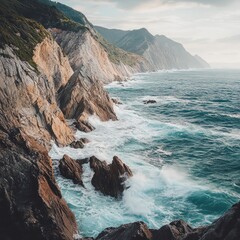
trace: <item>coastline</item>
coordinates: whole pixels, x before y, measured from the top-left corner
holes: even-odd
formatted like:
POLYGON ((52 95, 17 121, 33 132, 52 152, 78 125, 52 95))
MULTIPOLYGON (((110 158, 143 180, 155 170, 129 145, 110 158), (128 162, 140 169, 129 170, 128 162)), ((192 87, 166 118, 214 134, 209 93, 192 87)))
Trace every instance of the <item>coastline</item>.
MULTIPOLYGON (((105 160, 110 161, 111 157, 113 156, 113 152, 106 154, 99 154, 99 156, 97 151, 95 150, 99 148, 100 153, 104 149, 112 149, 111 145, 106 145, 108 139, 104 137, 104 134, 107 134, 106 130, 100 129, 104 132, 100 132, 99 129, 103 127, 103 125, 110 125, 112 126, 108 129, 114 128, 115 123, 115 127, 119 127, 119 122, 111 122, 113 121, 102 123, 93 117, 92 122, 90 119, 90 123, 95 126, 96 126, 96 132, 89 133, 83 134, 79 132, 78 137, 78 138, 83 137, 87 137, 91 139, 89 140, 93 140, 94 139, 89 136, 93 135, 93 137, 95 137, 100 136, 97 138, 100 144, 102 140, 104 146, 101 151, 101 146, 94 148, 96 149, 86 146, 87 149, 83 150, 85 149, 79 150, 84 153, 83 154, 81 153, 77 154, 77 150, 75 155, 73 151, 67 151, 70 156, 76 159, 88 157, 96 154, 101 160, 105 160)), ((95 197, 93 198, 95 202, 101 202, 106 201, 106 206, 108 206, 112 204, 117 210, 118 206, 113 204, 117 204, 111 201, 108 197, 104 197, 103 195, 96 193, 98 197, 98 198, 95 197)), ((130 155, 130 159, 123 155, 119 155, 122 156, 123 161, 125 162, 136 172, 134 168, 131 164, 132 159, 130 155)), ((94 191, 93 187, 90 187, 90 185, 87 185, 87 191, 84 190, 84 194, 88 194, 88 200, 86 201, 87 205, 89 205, 90 191, 94 191)), ((105 214, 107 218, 111 219, 110 223, 114 218, 114 215, 106 215, 106 211, 104 206, 101 206, 102 209, 101 212, 102 215, 105 214)), ((88 180, 84 180, 89 182, 90 184, 91 173, 87 168, 85 169, 88 180)), ((121 224, 129 222, 128 220, 126 221, 120 221, 118 225, 116 218, 115 220, 117 224, 113 225, 116 227, 121 224)), ((173 176, 177 174, 176 172, 170 172, 170 175, 166 172, 166 176, 170 176, 168 177, 173 176)), ((158 228, 159 226, 159 222, 158 224, 150 226, 150 227, 154 228, 158 228)), ((173 182, 175 185, 177 181, 181 181, 184 179, 180 178, 180 180, 176 178, 176 182, 173 182)), ((94 207, 94 208, 93 212, 98 211, 97 207, 101 207, 99 206, 94 207)), ((64 191, 67 191, 68 186, 66 184, 64 188, 64 191)), ((165 221, 166 224, 175 218, 171 218, 171 219, 165 221)), ((143 168, 143 172, 145 171, 146 174, 146 165, 144 165, 143 168)), ((81 196, 81 198, 85 198, 79 192, 78 196, 81 196)), ((74 204, 74 199, 72 199, 70 205, 74 204)), ((141 191, 142 190, 138 188, 138 186, 136 186, 137 191, 141 191)), ((121 111, 117 111, 117 115, 121 114, 121 111)), ((122 110, 127 106, 123 105, 119 106, 124 108, 122 110)), ((121 139, 123 138, 121 135, 117 137, 121 139)), ((113 226, 110 224, 105 226, 108 227, 113 226)), ((124 209, 124 211, 129 211, 129 209, 124 209)), ((136 203, 137 199, 134 200, 132 201, 136 203)), ((88 225, 89 229, 91 228, 91 225, 88 225)), ((122 88, 121 85, 117 85, 121 88, 122 88)), ((211 220, 207 222, 210 224, 211 220)), ((144 137, 145 133, 141 136, 144 137)), ((136 82, 132 84, 137 84, 137 82, 136 82)), ((136 162, 137 165, 140 162, 136 162)), ((147 203, 150 200, 146 200, 147 203)), ((84 201, 80 202, 78 203, 80 204, 84 201)), ((95 236, 97 236, 97 233, 95 233, 95 236)), ((88 236, 92 236, 90 233, 88 236)), ((194 224, 196 225, 194 226, 200 226, 198 225, 194 224)), ((134 214, 139 214, 139 212, 137 213, 134 214)), ((143 185, 139 186, 143 187, 143 185)), ((142 209, 146 208, 142 207, 142 209)), ((81 224, 80 222, 80 226, 81 228, 81 224)), ((164 225, 164 222, 163 224, 160 225, 164 225)), ((130 119, 127 120, 130 121, 130 119)), ((115 135, 112 136, 115 137, 115 135)), ((151 174, 150 171, 149 174, 151 174)), ((151 207, 148 208, 151 209, 151 207)), ((121 122, 121 117, 120 120, 121 122)), ((109 135, 110 131, 108 134, 109 135)), ((114 154, 116 153, 115 151, 114 154)), ((143 210, 141 211, 144 212, 143 210)), ((85 223, 88 224, 90 223, 85 223)), ((96 229, 96 224, 95 227, 96 229)))

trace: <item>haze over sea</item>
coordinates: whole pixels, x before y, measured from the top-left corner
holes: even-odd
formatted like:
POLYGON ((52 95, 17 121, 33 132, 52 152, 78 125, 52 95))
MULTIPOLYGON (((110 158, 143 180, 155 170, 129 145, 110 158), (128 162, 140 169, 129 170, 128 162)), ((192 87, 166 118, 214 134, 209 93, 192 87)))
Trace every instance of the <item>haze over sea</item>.
MULTIPOLYGON (((113 122, 101 122, 94 116, 90 120, 97 130, 87 134, 77 131, 77 138, 86 137, 92 141, 83 149, 59 148, 54 145, 50 155, 55 159, 59 159, 66 153, 75 159, 89 157, 93 155, 110 163, 113 156, 117 154, 133 171, 135 176, 126 183, 131 187, 124 191, 123 200, 116 200, 94 191, 91 181, 92 172, 87 165, 84 165, 84 175, 83 179, 86 189, 78 186, 60 176, 56 167, 55 169, 58 182, 62 190, 63 195, 74 213, 80 226, 80 231, 83 236, 96 236, 105 228, 141 220, 145 222, 151 227, 157 228, 174 220, 183 219, 194 226, 198 226, 208 224, 218 217, 240 198, 240 70, 210 70, 168 71, 135 75, 129 81, 122 83, 112 83, 106 87, 112 97, 119 99, 124 104, 116 106, 116 111, 119 121, 113 122), (155 100, 156 104, 144 104, 143 100, 155 100)), ((57 166, 58 160, 53 162, 57 166)))

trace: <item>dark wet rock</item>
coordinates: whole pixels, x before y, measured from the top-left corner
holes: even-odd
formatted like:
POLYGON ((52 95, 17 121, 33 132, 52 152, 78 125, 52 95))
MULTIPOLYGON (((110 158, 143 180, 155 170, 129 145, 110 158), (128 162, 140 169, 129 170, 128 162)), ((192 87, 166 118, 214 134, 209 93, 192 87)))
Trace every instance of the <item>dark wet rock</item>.
MULTIPOLYGON (((17 128, 10 130, 1 128, 5 125, 0 124, 0 214, 0 239, 5 240, 14 240, 18 239, 31 240, 43 240, 56 239, 63 240, 72 240, 77 230, 77 226, 74 216, 63 199, 54 177, 52 169, 52 162, 45 147, 41 146, 37 141, 23 133, 17 128)), ((0 123, 2 119, 0 115, 0 123)))
POLYGON ((82 175, 83 171, 82 166, 79 162, 72 159, 69 156, 65 155, 64 155, 62 159, 60 161, 59 168, 61 175, 68 179, 74 180, 73 181, 74 183, 83 186, 82 177, 82 175))
POLYGON ((193 228, 187 224, 187 223, 182 220, 177 220, 179 221, 174 221, 169 224, 162 227, 158 230, 151 230, 153 237, 152 239, 155 240, 161 239, 162 240, 175 240, 182 239, 190 233, 194 232, 193 231, 193 228))
POLYGON ((143 100, 144 104, 154 104, 158 102, 155 100, 144 100, 144 102, 143 100))
POLYGON ((122 101, 121 103, 118 99, 112 98, 113 103, 117 105, 122 105, 122 101))
POLYGON ((87 133, 92 131, 96 129, 87 121, 80 120, 75 123, 75 127, 80 131, 85 132, 87 133))
POLYGON ((206 228, 200 240, 239 240, 240 238, 240 202, 236 204, 221 217, 206 228))
POLYGON ((80 140, 85 144, 90 143, 90 140, 86 138, 81 138, 80 140))
POLYGON ((75 161, 79 163, 78 164, 84 165, 82 164, 88 164, 90 160, 90 158, 85 158, 83 159, 78 159, 75 161))
POLYGON ((80 148, 80 149, 84 148, 84 145, 90 142, 87 138, 82 138, 78 140, 71 143, 70 146, 71 147, 76 149, 80 148))
POLYGON ((75 141, 70 144, 70 147, 77 149, 79 149, 80 147, 80 149, 84 148, 84 144, 81 140, 79 141, 75 141))
POLYGON ((188 224, 182 220, 173 221, 169 224, 164 226, 157 230, 152 229, 148 229, 147 225, 142 222, 138 222, 122 225, 119 227, 113 228, 113 227, 105 229, 104 231, 99 234, 95 240, 240 240, 240 202, 236 204, 221 217, 214 222, 210 225, 205 227, 193 228, 188 224))
POLYGON ((152 239, 152 235, 146 224, 142 222, 135 222, 135 223, 123 225, 117 228, 108 228, 104 230, 101 234, 100 233, 96 239, 97 240, 148 240, 152 239))
POLYGON ((94 238, 81 238, 78 240, 94 240, 94 238))
POLYGON ((109 195, 113 197, 117 198, 121 196, 125 188, 124 184, 125 180, 133 175, 132 172, 128 166, 122 162, 119 158, 115 156, 113 159, 112 163, 108 165, 105 161, 101 161, 95 157, 94 156, 90 158, 90 166, 93 170, 94 171, 94 175, 92 179, 92 184, 95 188, 96 190, 100 191, 105 195, 109 195))

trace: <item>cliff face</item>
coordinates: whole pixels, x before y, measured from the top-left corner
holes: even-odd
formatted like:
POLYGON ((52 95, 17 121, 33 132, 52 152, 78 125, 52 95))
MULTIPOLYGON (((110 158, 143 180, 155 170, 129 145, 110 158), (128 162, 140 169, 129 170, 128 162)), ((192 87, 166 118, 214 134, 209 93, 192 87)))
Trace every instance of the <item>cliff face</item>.
MULTIPOLYGON (((2 129, 3 119, 0 119, 1 128, 0 131, 0 186, 0 211, 1 215, 0 222, 0 238, 4 240, 12 240, 23 239, 30 240, 57 239, 72 240, 74 235, 77 231, 77 226, 74 216, 70 210, 62 197, 53 175, 51 160, 48 156, 48 152, 34 139, 28 136, 18 128, 10 129, 2 129)), ((14 119, 8 119, 9 122, 14 119)))
MULTIPOLYGON (((6 46, 5 49, 0 49, 0 159, 0 210, 1 216, 0 225, 0 233, 1 239, 73 239, 73 235, 77 232, 77 227, 74 216, 63 199, 54 178, 51 159, 48 156, 47 148, 49 149, 51 139, 55 139, 60 144, 64 145, 73 141, 73 132, 67 125, 63 114, 57 105, 55 97, 55 87, 52 75, 48 70, 49 78, 43 73, 38 73, 26 62, 21 61, 14 53, 10 47, 6 46)), ((57 46, 49 39, 41 43, 36 49, 36 53, 40 53, 39 47, 48 43, 48 48, 53 49, 57 46)), ((55 60, 55 69, 57 69, 63 59, 61 53, 55 60)))
POLYGON ((149 44, 147 48, 144 52, 143 55, 150 63, 156 69, 178 69, 199 68, 203 68, 207 66, 203 64, 196 59, 196 58, 186 51, 182 45, 164 36, 160 36, 158 35, 154 37, 153 41, 149 44))
POLYGON ((74 75, 68 59, 63 53, 60 47, 44 27, 53 26, 62 29, 66 28, 74 33, 81 32, 85 27, 72 22, 55 8, 42 5, 38 1, 14 0, 3 0, 0 4, 1 20, 4 24, 0 26, 0 153, 0 238, 4 240, 26 239, 47 240, 72 240, 77 232, 77 226, 74 216, 63 199, 53 174, 52 161, 47 154, 51 144, 51 140, 62 146, 68 145, 74 141, 74 133, 65 120, 69 117, 86 121, 89 114, 96 114, 103 120, 116 119, 111 100, 97 79, 92 79, 84 75, 79 76, 78 71, 74 75), (73 114, 69 114, 76 108, 81 109, 73 114), (52 13, 49 20, 48 13, 52 13), (36 9, 37 13, 33 14, 36 9))
POLYGON ((55 39, 62 48, 64 52, 68 57, 71 65, 74 71, 79 70, 91 77, 96 78, 100 81, 104 83, 110 82, 116 80, 122 80, 134 73, 143 71, 147 69, 148 63, 144 59, 139 56, 132 54, 127 53, 121 50, 112 49, 111 56, 106 50, 104 46, 96 39, 97 37, 90 31, 85 30, 77 32, 78 33, 72 32, 63 31, 52 29, 51 32, 55 39), (118 55, 117 56, 114 62, 114 54, 118 55))
POLYGON ((98 116, 102 121, 112 120, 116 120, 117 118, 114 112, 112 100, 111 100, 106 92, 103 88, 102 84, 97 79, 93 79, 87 75, 85 75, 80 71, 76 71, 74 75, 70 79, 67 85, 60 90, 59 95, 59 103, 60 107, 67 118, 71 119, 75 119, 79 122, 87 120, 89 116, 94 114, 98 116))
POLYGON ((64 56, 61 49, 57 43, 52 39, 48 38, 45 38, 44 41, 39 44, 35 47, 33 59, 36 64, 37 64, 40 71, 41 72, 45 74, 47 78, 50 82, 53 82, 55 91, 56 93, 59 89, 59 88, 65 85, 73 74, 73 71, 69 63, 68 58, 64 56))
MULTIPOLYGON (((16 126, 16 121, 21 128, 30 136, 32 136, 37 139, 45 145, 48 145, 51 138, 55 139, 60 145, 65 145, 73 141, 73 132, 67 125, 63 115, 57 104, 55 96, 55 86, 53 80, 52 82, 53 76, 46 68, 49 78, 44 73, 36 73, 36 70, 31 67, 28 63, 22 61, 15 55, 10 47, 6 47, 4 50, 0 50, 0 89, 1 87, 0 95, 1 107, 0 111, 6 119, 8 113, 14 116, 14 122, 9 121, 5 123, 12 128, 16 126)), ((55 66, 57 70, 61 64, 61 55, 59 55, 58 62, 55 66)), ((53 47, 54 49, 55 44, 49 42, 49 48, 53 47)), ((35 51, 38 52, 38 46, 35 51)), ((71 71, 70 67, 67 71, 71 71)), ((61 71, 57 72, 61 75, 61 71)), ((45 40, 44 42, 40 45, 45 44, 45 40)))

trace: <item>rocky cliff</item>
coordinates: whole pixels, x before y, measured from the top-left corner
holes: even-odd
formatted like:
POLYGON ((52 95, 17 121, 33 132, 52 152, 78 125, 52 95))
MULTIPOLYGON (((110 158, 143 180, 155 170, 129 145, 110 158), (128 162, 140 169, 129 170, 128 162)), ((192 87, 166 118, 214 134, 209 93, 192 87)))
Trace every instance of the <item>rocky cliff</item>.
MULTIPOLYGON (((82 129, 92 130, 87 123, 88 115, 95 114, 102 120, 116 119, 111 100, 101 84, 103 80, 108 81, 120 78, 139 70, 143 70, 147 66, 145 60, 141 57, 118 50, 107 43, 86 26, 86 22, 81 24, 70 19, 61 12, 55 6, 42 4, 34 0, 1 0, 0 7, 0 140, 0 239, 7 240, 25 239, 30 240, 73 240, 77 230, 76 220, 62 196, 54 177, 52 161, 47 154, 52 140, 61 146, 72 144, 74 140, 74 129, 68 125, 68 118, 74 119, 82 129), (68 42, 74 43, 72 47, 68 42), (116 56, 111 54, 116 51, 116 56)), ((167 226, 168 234, 173 234, 173 240, 181 239, 186 229, 191 233, 183 239, 199 240, 198 235, 203 240, 218 240, 222 239, 235 240, 239 235, 239 204, 231 209, 225 216, 205 229, 194 232, 190 227, 175 223, 167 226)), ((164 239, 160 234, 162 230, 152 230, 142 223, 122 225, 119 229, 110 228, 101 233, 97 239, 156 239, 164 239)), ((82 169, 79 168, 77 177, 80 184, 82 169)), ((112 172, 117 172, 118 168, 113 163, 112 172)), ((127 169, 123 164, 116 165, 122 168, 127 169)), ((118 187, 123 185, 116 181, 118 187)), ((115 179, 111 172, 110 177, 115 179)))
POLYGON ((109 47, 109 51, 106 50, 106 45, 103 45, 98 38, 90 31, 73 32, 61 31, 55 29, 51 29, 51 33, 62 48, 64 52, 68 57, 72 67, 75 71, 80 69, 82 73, 94 78, 98 77, 98 80, 104 83, 111 82, 115 80, 123 80, 134 73, 139 72, 146 71, 148 64, 143 58, 134 54, 127 53, 123 50, 117 49, 111 46, 109 47))
POLYGON ((77 120, 83 116, 85 120, 89 114, 96 114, 100 116, 104 116, 106 120, 110 118, 116 119, 112 106, 112 102, 98 81, 95 85, 94 80, 84 76, 77 79, 68 59, 63 53, 61 48, 45 28, 54 27, 63 31, 66 27, 69 32, 78 32, 85 28, 70 20, 55 8, 43 5, 36 1, 2 0, 0 4, 1 21, 0 32, 0 157, 0 226, 0 239, 6 240, 25 239, 41 239, 72 240, 77 232, 77 225, 74 216, 68 207, 62 196, 54 177, 52 162, 48 155, 52 139, 60 146, 68 145, 74 141, 74 131, 67 123, 69 107, 74 107, 72 101, 67 101, 68 91, 79 89, 71 96, 77 99, 85 97, 83 102, 78 102, 77 107, 83 110, 74 116, 77 120), (59 104, 67 102, 68 106, 63 106, 59 104), (89 96, 87 95, 88 89, 92 89, 89 96), (103 108, 98 111, 98 105, 103 108), (37 9, 36 15, 32 13, 37 9))
POLYGON ((96 26, 95 29, 106 39, 113 44, 126 51, 132 52, 142 56, 148 61, 150 65, 154 70, 167 69, 179 69, 198 68, 202 68, 211 67, 203 59, 197 56, 193 56, 188 52, 184 48, 181 44, 174 41, 162 35, 158 35, 154 36, 145 28, 129 31, 125 31, 114 29, 108 29, 101 27, 96 26))

